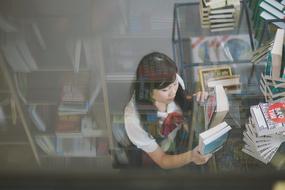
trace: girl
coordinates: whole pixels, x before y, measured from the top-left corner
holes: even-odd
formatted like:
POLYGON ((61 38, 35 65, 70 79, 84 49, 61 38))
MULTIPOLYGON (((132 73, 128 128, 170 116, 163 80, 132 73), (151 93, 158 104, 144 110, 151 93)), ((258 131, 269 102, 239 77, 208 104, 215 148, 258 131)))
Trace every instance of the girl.
MULTIPOLYGON (((125 109, 124 116, 125 126, 127 134, 132 143, 138 148, 143 150, 156 164, 162 168, 177 168, 192 162, 198 165, 207 163, 211 155, 204 156, 200 154, 197 147, 191 151, 187 151, 188 139, 188 129, 185 124, 184 116, 190 108, 191 103, 186 97, 183 80, 179 77, 175 63, 167 56, 161 53, 155 52, 143 57, 139 64, 137 69, 133 95, 125 109)), ((197 101, 203 101, 205 97, 205 93, 200 92, 196 94, 197 101)))

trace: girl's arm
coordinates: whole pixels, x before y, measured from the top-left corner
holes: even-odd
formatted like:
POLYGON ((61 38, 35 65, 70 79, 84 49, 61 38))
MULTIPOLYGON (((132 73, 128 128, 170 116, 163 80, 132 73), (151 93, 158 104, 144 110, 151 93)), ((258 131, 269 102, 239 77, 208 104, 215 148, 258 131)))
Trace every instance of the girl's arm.
POLYGON ((191 151, 175 155, 171 155, 165 154, 165 152, 159 147, 153 152, 147 153, 155 163, 159 165, 162 168, 166 169, 177 168, 185 165, 189 163, 193 162, 198 165, 204 164, 209 160, 212 155, 208 155, 204 156, 199 153, 198 148, 198 147, 195 148, 191 151))

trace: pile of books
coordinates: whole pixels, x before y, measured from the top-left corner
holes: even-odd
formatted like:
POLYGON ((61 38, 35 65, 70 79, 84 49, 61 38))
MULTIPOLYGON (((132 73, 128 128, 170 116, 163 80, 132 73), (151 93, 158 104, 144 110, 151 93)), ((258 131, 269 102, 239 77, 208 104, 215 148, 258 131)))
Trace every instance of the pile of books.
POLYGON ((267 62, 264 74, 261 74, 260 84, 260 88, 265 97, 266 101, 271 101, 280 99, 284 97, 285 95, 285 73, 284 67, 285 69, 285 59, 284 57, 285 53, 283 53, 285 50, 283 43, 285 33, 284 29, 278 29, 276 33, 275 38, 273 42, 271 50, 267 52, 267 62))
POLYGON ((243 140, 245 144, 242 151, 266 164, 269 163, 277 151, 279 147, 285 140, 285 119, 284 115, 285 107, 285 101, 278 101, 280 102, 264 103, 260 103, 257 105, 251 106, 250 110, 251 116, 247 124, 246 125, 246 129, 243 133, 243 140))
POLYGON ((284 19, 285 13, 284 15, 285 5, 285 1, 283 0, 256 0, 253 0, 249 1, 249 7, 251 8, 252 12, 253 27, 255 31, 255 38, 260 40, 261 36, 261 32, 264 27, 264 22, 266 21, 269 23, 273 23, 275 27, 285 29, 285 24, 284 19), (280 21, 275 22, 277 21, 276 20, 280 19, 280 21), (275 20, 274 22, 272 21, 275 20))
POLYGON ((201 27, 204 28, 209 28, 211 32, 216 32, 220 31, 233 30, 239 21, 240 13, 240 1, 238 0, 200 0, 200 11, 201 27))
POLYGON ((88 88, 86 85, 89 79, 88 75, 84 75, 88 73, 78 73, 76 74, 70 76, 67 74, 64 81, 63 81, 61 97, 60 103, 58 107, 58 114, 61 115, 79 115, 86 114, 88 110, 87 100, 88 88))

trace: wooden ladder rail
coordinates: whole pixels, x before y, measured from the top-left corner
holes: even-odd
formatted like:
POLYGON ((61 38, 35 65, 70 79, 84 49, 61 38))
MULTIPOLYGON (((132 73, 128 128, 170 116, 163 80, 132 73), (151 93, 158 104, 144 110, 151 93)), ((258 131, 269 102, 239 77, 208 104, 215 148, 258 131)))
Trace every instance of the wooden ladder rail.
POLYGON ((28 140, 35 158, 38 165, 41 166, 41 161, 39 157, 35 143, 33 139, 32 134, 29 128, 29 126, 24 114, 24 109, 17 95, 16 88, 12 77, 11 76, 11 72, 10 72, 6 62, 3 57, 2 53, 0 53, 0 69, 3 71, 4 77, 8 85, 11 95, 14 100, 16 105, 16 109, 18 112, 19 116, 24 128, 24 130, 28 138, 28 140))

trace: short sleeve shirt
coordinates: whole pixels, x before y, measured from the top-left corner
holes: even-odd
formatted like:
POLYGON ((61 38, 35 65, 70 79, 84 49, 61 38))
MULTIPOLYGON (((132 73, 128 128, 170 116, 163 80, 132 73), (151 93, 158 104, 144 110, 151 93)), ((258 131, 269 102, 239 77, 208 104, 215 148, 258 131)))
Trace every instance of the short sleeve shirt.
MULTIPOLYGON (((165 140, 159 145, 158 144, 155 139, 148 132, 144 130, 143 126, 141 124, 138 113, 137 113, 134 102, 134 98, 131 99, 131 100, 125 108, 124 117, 125 126, 127 134, 130 140, 134 145, 143 150, 146 152, 152 152, 156 150, 159 146, 165 151, 167 151, 168 143, 169 145, 168 141, 170 141, 174 139, 179 128, 177 128, 171 132, 165 140)), ((159 125, 161 125, 169 113, 176 112, 180 112, 181 114, 181 110, 177 104, 174 101, 168 104, 166 112, 157 112, 157 115, 159 119, 159 125)), ((158 126, 156 127, 160 127, 162 126, 158 126)))

